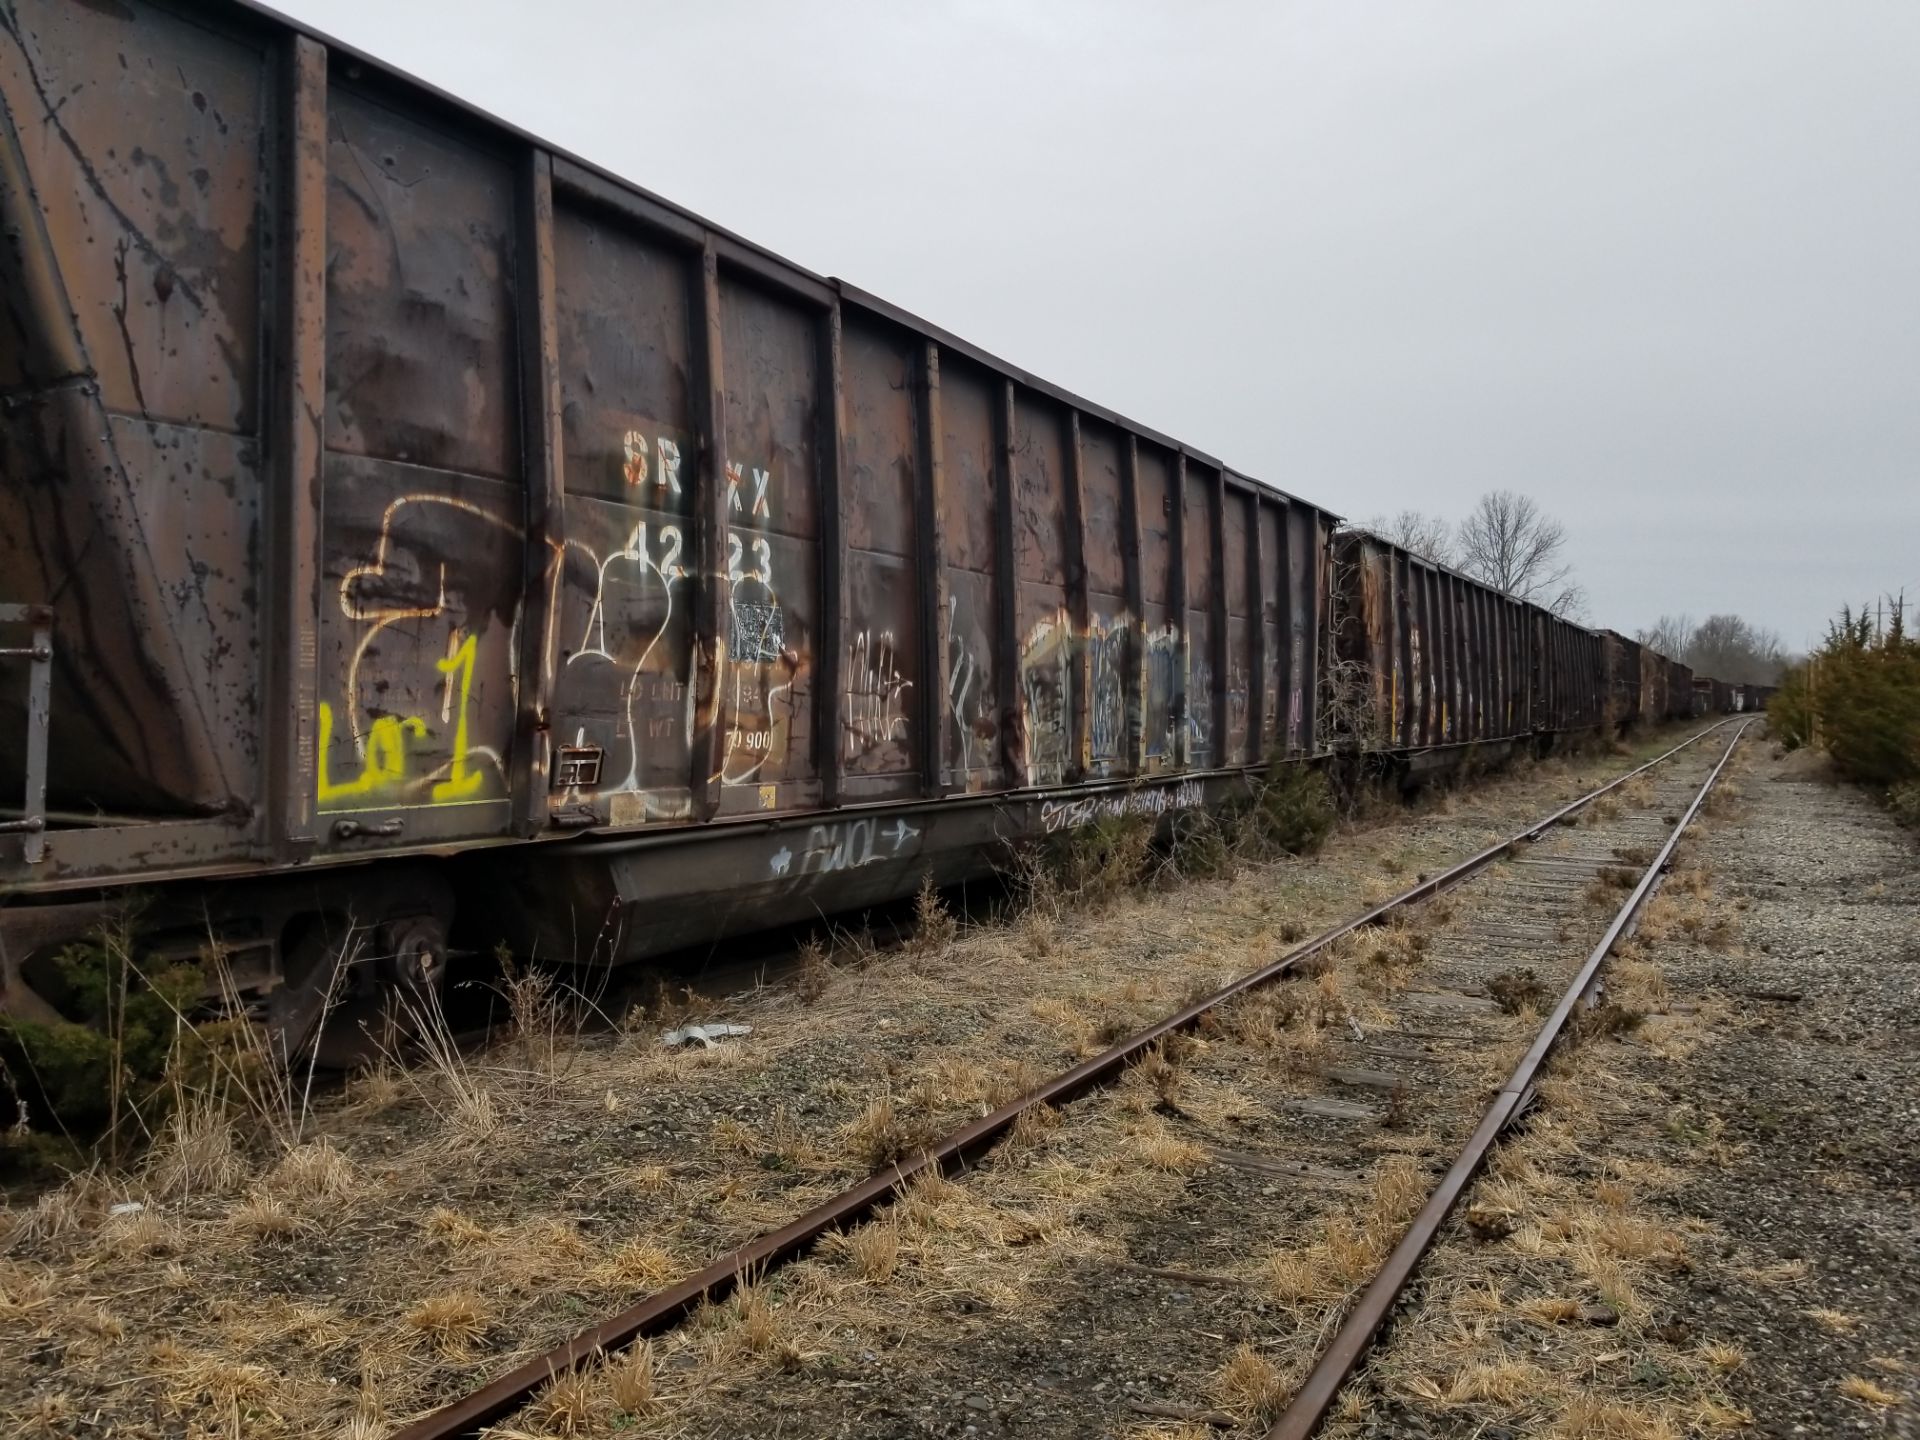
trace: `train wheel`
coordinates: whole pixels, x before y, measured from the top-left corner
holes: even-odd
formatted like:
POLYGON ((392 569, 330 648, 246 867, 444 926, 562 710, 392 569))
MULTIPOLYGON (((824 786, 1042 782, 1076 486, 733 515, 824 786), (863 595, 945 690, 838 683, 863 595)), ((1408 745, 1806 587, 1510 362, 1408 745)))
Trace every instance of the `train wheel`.
POLYGON ((318 916, 302 926, 293 942, 282 949, 280 983, 269 995, 266 1015, 270 1042, 277 1053, 288 1063, 305 1056, 322 1032, 333 1002, 346 991, 357 955, 366 938, 366 930, 338 917, 318 916))

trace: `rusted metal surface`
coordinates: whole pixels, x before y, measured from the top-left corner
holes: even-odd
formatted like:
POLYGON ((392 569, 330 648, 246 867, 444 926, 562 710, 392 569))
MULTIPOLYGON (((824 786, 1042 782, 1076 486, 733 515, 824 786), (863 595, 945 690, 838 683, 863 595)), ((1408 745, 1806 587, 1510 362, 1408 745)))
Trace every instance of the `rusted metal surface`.
MULTIPOLYGON (((11 2, 0 9, 0 339, 0 599, 53 606, 57 637, 48 779, 51 806, 170 816, 247 815, 258 748, 260 639, 255 626, 260 384, 261 196, 271 203, 275 177, 263 168, 273 63, 258 37, 193 26, 158 11, 11 2)), ((15 695, 0 707, 0 768, 18 769, 26 727, 15 695)))
POLYGON ((1669 864, 1676 845, 1724 769, 1745 730, 1744 721, 1733 733, 1724 752, 1607 928, 1504 1085, 1488 1107, 1467 1144, 1359 1298, 1268 1435, 1268 1440, 1304 1440, 1316 1433, 1343 1384, 1357 1368, 1442 1225, 1530 1091, 1573 1012, 1593 986, 1602 965, 1638 915, 1669 864))
POLYGON ((1363 748, 1410 750, 1466 743, 1484 744, 1527 737, 1541 731, 1587 728, 1599 722, 1602 661, 1596 636, 1363 531, 1346 529, 1336 536, 1333 601, 1338 611, 1340 658, 1366 679, 1364 716, 1346 715, 1363 748))
MULTIPOLYGON (((671 1328, 703 1301, 724 1298, 745 1276, 762 1274, 805 1253, 821 1236, 860 1220, 926 1170, 949 1171, 989 1147, 1010 1130, 1021 1114, 1040 1105, 1060 1105, 1113 1078, 1169 1036, 1193 1026, 1207 1011, 1292 973, 1306 961, 1357 930, 1380 923, 1397 910, 1429 898, 1477 873, 1513 849, 1572 817, 1596 799, 1657 766, 1713 731, 1699 732, 1648 763, 1580 797, 1524 829, 1387 900, 1049 1080, 1040 1087, 945 1136, 927 1148, 876 1173, 787 1224, 730 1251, 688 1278, 589 1328, 451 1404, 404 1427, 394 1440, 454 1440, 502 1418, 553 1378, 641 1338, 671 1328)), ((960 813, 949 807, 942 818, 960 813)))

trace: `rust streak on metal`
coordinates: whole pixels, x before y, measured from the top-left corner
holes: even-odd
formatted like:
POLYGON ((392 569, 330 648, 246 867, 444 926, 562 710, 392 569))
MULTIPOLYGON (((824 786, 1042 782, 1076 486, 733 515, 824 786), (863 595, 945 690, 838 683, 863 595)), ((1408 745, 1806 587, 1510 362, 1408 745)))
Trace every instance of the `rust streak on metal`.
POLYGON ((1283 956, 1058 1075, 1034 1091, 958 1129, 916 1155, 872 1175, 796 1219, 729 1252, 701 1270, 501 1376, 449 1406, 418 1419, 397 1433, 394 1440, 449 1440, 471 1434, 507 1414, 547 1381, 635 1340, 670 1329, 704 1298, 713 1301, 731 1293, 743 1275, 761 1273, 805 1253, 822 1235, 855 1223, 925 1170, 947 1171, 991 1146, 1030 1108, 1063 1104, 1119 1074, 1169 1036, 1189 1028, 1208 1011, 1289 974, 1308 959, 1356 931, 1381 922, 1394 911, 1425 900, 1462 881, 1576 813, 1595 800, 1680 753, 1721 726, 1709 726, 1649 762, 1580 797, 1526 828, 1308 941, 1283 956))
POLYGON ((1267 1440, 1304 1440, 1316 1433, 1339 1391, 1366 1354, 1395 1303, 1459 1198, 1473 1181, 1494 1143, 1517 1114, 1571 1015, 1594 984, 1601 966, 1638 916, 1661 879, 1678 842, 1723 771, 1749 722, 1741 722, 1724 752, 1559 1001, 1532 1044, 1483 1115, 1470 1140, 1359 1299, 1281 1417, 1267 1433, 1267 1440))

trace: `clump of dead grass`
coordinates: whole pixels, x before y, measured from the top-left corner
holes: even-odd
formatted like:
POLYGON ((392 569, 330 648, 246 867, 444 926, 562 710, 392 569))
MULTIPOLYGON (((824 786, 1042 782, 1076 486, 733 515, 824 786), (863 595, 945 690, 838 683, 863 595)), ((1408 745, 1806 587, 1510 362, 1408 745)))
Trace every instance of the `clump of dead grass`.
POLYGON ((657 1392, 656 1364, 652 1344, 642 1340, 620 1355, 607 1357, 603 1360, 601 1372, 618 1415, 639 1419, 651 1417, 661 1410, 657 1392))
POLYGON ((288 1244, 317 1233, 318 1227, 291 1208, 280 1196, 257 1188, 229 1212, 227 1223, 231 1230, 250 1241, 266 1244, 288 1244))
POLYGON ((843 1129, 844 1147, 870 1169, 876 1170, 896 1164, 923 1149, 931 1138, 923 1121, 903 1113, 890 1094, 883 1092, 872 1099, 864 1111, 843 1129))
POLYGON ((206 1093, 193 1093, 172 1110, 160 1140, 148 1158, 145 1170, 146 1185, 159 1197, 184 1199, 196 1194, 224 1194, 244 1179, 247 1167, 236 1138, 232 1113, 206 1093))
POLYGON ((923 878, 915 898, 912 949, 914 955, 921 958, 937 958, 943 956, 951 949, 959 934, 959 923, 933 883, 932 875, 929 871, 923 878))
POLYGON ((1872 1380, 1856 1375, 1847 1375, 1838 1385, 1839 1392, 1848 1398, 1856 1400, 1876 1409, 1888 1409, 1902 1402, 1903 1396, 1880 1385, 1872 1380))
POLYGON ((1280 1369, 1248 1343, 1241 1342, 1215 1378, 1214 1388, 1224 1405, 1256 1423, 1267 1424, 1277 1418, 1289 1397, 1289 1388, 1280 1369))
POLYGON ((351 1195, 358 1187, 358 1178, 351 1160, 325 1138, 297 1145, 284 1154, 261 1183, 267 1191, 296 1204, 314 1201, 338 1201, 351 1195))
POLYGON ((1153 1170, 1176 1173, 1192 1173, 1205 1168, 1211 1161, 1205 1146, 1174 1136, 1164 1124, 1152 1123, 1141 1127, 1135 1138, 1135 1146, 1142 1161, 1153 1170))
POLYGON ((484 1338, 493 1320, 493 1310, 482 1296, 471 1290, 457 1290, 422 1299, 409 1309, 404 1317, 407 1327, 435 1347, 441 1354, 451 1357, 463 1357, 484 1338))
POLYGON ((486 1228, 462 1213, 450 1207, 440 1206, 431 1210, 425 1218, 424 1227, 433 1241, 449 1248, 461 1248, 483 1244, 490 1240, 491 1234, 486 1228))
POLYGON ((103 1251, 124 1259, 161 1257, 179 1254, 185 1247, 185 1241, 177 1224, 151 1208, 144 1206, 136 1211, 110 1215, 101 1229, 98 1244, 103 1251))
POLYGON ((1485 984, 1489 994, 1505 1013, 1513 1015, 1538 1011, 1547 997, 1547 988, 1532 967, 1521 967, 1492 976, 1485 984))
POLYGON ((1548 1433, 1556 1440, 1680 1440, 1681 1431, 1667 1414, 1651 1405, 1623 1402, 1591 1394, 1575 1393, 1566 1400, 1548 1433))
POLYGON ((554 1376, 536 1394, 526 1407, 525 1417, 547 1435, 576 1436, 596 1430, 604 1417, 608 1398, 592 1370, 581 1368, 566 1371, 554 1376))
POLYGON ((827 1248, 844 1259, 848 1268, 860 1279, 875 1284, 885 1283, 897 1272, 901 1256, 901 1226, 896 1218, 889 1216, 859 1226, 849 1232, 841 1232, 830 1237, 827 1248))
POLYGON ((651 1291, 663 1287, 681 1274, 685 1267, 662 1247, 643 1237, 624 1242, 607 1255, 590 1273, 591 1282, 609 1289, 625 1291, 651 1291))

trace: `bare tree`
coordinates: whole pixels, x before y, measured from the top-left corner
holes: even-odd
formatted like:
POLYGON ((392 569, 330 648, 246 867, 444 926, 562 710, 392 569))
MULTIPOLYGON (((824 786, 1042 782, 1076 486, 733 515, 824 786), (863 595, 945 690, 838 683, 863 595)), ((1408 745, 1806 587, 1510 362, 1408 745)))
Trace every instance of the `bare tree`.
POLYGON ((1441 565, 1455 566, 1458 559, 1452 523, 1443 517, 1412 509, 1402 509, 1390 517, 1376 516, 1365 523, 1367 529, 1396 545, 1441 565))
POLYGON ((1684 661, 1698 673, 1734 684, 1775 684, 1785 658, 1785 648, 1777 633, 1751 624, 1734 614, 1718 614, 1710 616, 1692 630, 1684 661))
POLYGON ((1687 651, 1696 627, 1689 614, 1663 615, 1652 626, 1636 631, 1635 638, 1640 644, 1651 648, 1667 658, 1685 663, 1687 651))
POLYGON ((1584 610, 1584 590, 1573 578, 1572 567, 1564 558, 1566 534, 1563 524, 1545 514, 1532 498, 1502 489, 1485 494, 1458 529, 1459 561, 1462 570, 1507 593, 1572 619, 1584 610))

